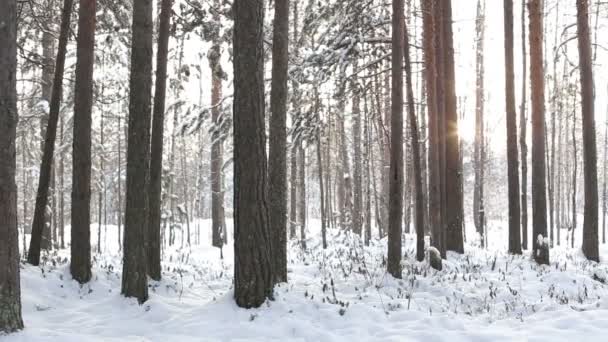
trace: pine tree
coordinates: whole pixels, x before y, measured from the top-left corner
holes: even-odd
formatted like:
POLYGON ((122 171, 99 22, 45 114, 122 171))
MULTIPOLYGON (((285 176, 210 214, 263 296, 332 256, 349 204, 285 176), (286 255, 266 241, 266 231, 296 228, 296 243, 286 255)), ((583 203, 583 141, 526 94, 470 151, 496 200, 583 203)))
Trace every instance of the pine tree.
POLYGON ((543 25, 542 0, 529 0, 528 4, 529 20, 530 73, 532 108, 532 198, 533 220, 533 257, 540 264, 549 264, 549 247, 547 243, 547 209, 546 190, 545 137, 544 90, 543 51, 543 25))
POLYGON ((17 71, 17 4, 15 0, 2 0, 0 4, 0 47, 0 266, 0 334, 13 332, 23 328, 23 321, 21 315, 20 276, 17 218, 17 187, 15 182, 16 172, 16 129, 18 120, 16 79, 17 71))
POLYGON ((263 41, 264 0, 235 0, 233 5, 234 21, 234 57, 233 61, 234 71, 234 105, 233 109, 234 147, 233 157, 234 171, 234 269, 235 299, 238 306, 248 308, 261 306, 272 294, 274 279, 270 238, 267 196, 267 171, 264 110, 264 64, 263 41))
POLYGON ((508 187, 509 211, 509 253, 516 254, 521 254, 520 216, 519 180, 518 167, 517 132, 515 101, 514 70, 513 33, 513 0, 504 0, 505 60, 505 88, 507 139, 508 187))
POLYGON ((161 280, 161 210, 163 147, 165 103, 166 95, 167 69, 167 62, 170 28, 172 0, 162 0, 159 26, 158 47, 157 53, 156 74, 151 142, 149 207, 149 217, 147 237, 147 270, 148 274, 153 280, 161 280))
MULTIPOLYGON (((49 109, 49 117, 44 144, 42 160, 40 170, 38 188, 34 216, 32 226, 32 231, 28 253, 28 262, 33 265, 38 265, 40 261, 40 257, 41 243, 44 227, 46 223, 44 219, 46 208, 48 203, 49 187, 51 176, 58 120, 63 91, 63 77, 70 24, 70 20, 73 4, 73 0, 65 0, 63 5, 60 34, 55 68, 55 72, 49 109)), ((63 231, 63 225, 59 228, 63 231)))
POLYGON ((275 282, 287 282, 287 276, 287 156, 287 130, 286 123, 288 78, 289 36, 289 0, 275 0, 272 63, 272 72, 270 120, 268 172, 269 192, 268 196, 269 204, 269 218, 275 274, 275 282))
MULTIPOLYGON (((462 167, 460 159, 460 144, 458 130, 458 116, 456 99, 454 54, 452 24, 452 9, 451 0, 442 0, 442 35, 444 40, 443 53, 445 101, 445 170, 445 181, 444 193, 446 205, 446 220, 445 245, 443 249, 460 253, 464 253, 463 228, 464 230, 462 179, 462 167)), ((442 255, 446 254, 442 251, 442 255)))
POLYGON ((392 63, 391 112, 391 143, 389 205, 388 244, 388 253, 387 270, 394 278, 401 278, 401 244, 403 205, 403 170, 404 166, 403 153, 403 69, 404 17, 403 19, 404 7, 403 0, 392 0, 392 63))
POLYGON ((90 213, 91 187, 91 118, 93 99, 93 69, 95 60, 94 51, 96 0, 80 0, 78 28, 76 74, 74 98, 74 116, 72 186, 71 229, 71 257, 70 270, 73 278, 82 284, 89 281, 91 277, 90 213))
POLYGON ((594 112, 594 92, 593 69, 591 58, 591 48, 589 24, 589 8, 588 0, 577 0, 577 24, 580 71, 582 106, 583 135, 584 179, 585 197, 582 250, 587 259, 599 262, 598 221, 598 195, 597 172, 597 155, 596 136, 594 112))
POLYGON ((128 297, 136 297, 140 304, 148 300, 146 244, 149 202, 147 192, 140 189, 149 189, 150 137, 152 65, 152 34, 153 30, 152 15, 152 0, 134 0, 133 7, 132 40, 129 105, 129 114, 127 154, 126 203, 123 250, 122 294, 128 297))
MULTIPOLYGON (((212 119, 214 126, 212 132, 211 155, 211 181, 212 199, 211 203, 212 221, 212 245, 215 247, 222 247, 227 239, 224 207, 223 172, 223 140, 221 136, 220 128, 222 119, 221 107, 222 89, 222 80, 225 76, 220 63, 221 55, 221 47, 219 39, 219 32, 214 32, 211 48, 208 53, 207 56, 211 70, 211 89, 212 119)), ((218 11, 213 11, 213 21, 220 25, 218 11)), ((220 2, 216 0, 216 5, 220 2)))

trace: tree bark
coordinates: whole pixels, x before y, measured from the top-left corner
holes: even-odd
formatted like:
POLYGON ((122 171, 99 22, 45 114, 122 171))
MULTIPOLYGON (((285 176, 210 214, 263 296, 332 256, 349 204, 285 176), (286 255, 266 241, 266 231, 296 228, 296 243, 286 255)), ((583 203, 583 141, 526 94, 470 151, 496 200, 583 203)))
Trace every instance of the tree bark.
POLYGON ((514 60, 513 9, 513 0, 504 0, 505 60, 505 85, 506 117, 507 141, 508 185, 509 211, 509 253, 516 254, 521 254, 520 217, 519 181, 518 166, 517 131, 517 115, 515 107, 514 60))
POLYGON ((156 59, 156 74, 151 142, 149 206, 149 222, 147 236, 147 273, 154 280, 161 280, 161 207, 163 150, 164 128, 164 119, 166 95, 168 47, 169 43, 172 0, 162 0, 161 5, 158 42, 158 47, 156 59))
POLYGON ((442 0, 444 47, 443 45, 444 70, 445 74, 443 78, 445 85, 445 178, 446 216, 445 249, 459 253, 464 253, 463 231, 464 225, 463 210, 462 175, 462 170, 460 160, 460 147, 458 129, 458 118, 455 87, 455 74, 453 41, 452 22, 452 11, 451 0, 442 0))
POLYGON ((527 153, 526 130, 527 124, 526 111, 527 89, 527 69, 526 34, 526 20, 525 12, 526 2, 522 0, 521 15, 521 29, 522 33, 521 37, 522 51, 522 92, 520 108, 520 134, 519 139, 521 158, 521 224, 522 246, 523 250, 528 249, 528 232, 527 181, 528 177, 527 166, 527 153))
POLYGON ((436 30, 435 13, 437 1, 422 1, 423 17, 423 37, 424 53, 425 75, 427 95, 428 129, 429 133, 428 166, 429 178, 428 187, 429 195, 428 199, 429 213, 429 225, 431 229, 431 245, 438 248, 441 241, 442 220, 441 205, 440 184, 439 155, 440 150, 439 143, 439 125, 438 121, 439 113, 437 95, 437 71, 436 38, 436 30))
POLYGON ((238 306, 248 308, 261 306, 272 294, 274 280, 270 239, 267 196, 266 151, 264 109, 264 64, 263 41, 264 0, 235 0, 233 7, 235 21, 234 32, 234 120, 234 220, 235 234, 234 263, 235 299, 238 306))
MULTIPOLYGON (((62 98, 62 86, 67 43, 69 38, 70 19, 72 10, 73 0, 65 0, 62 15, 59 41, 51 99, 49 109, 49 117, 44 144, 44 148, 40 170, 38 188, 29 249, 28 256, 28 263, 34 265, 38 265, 40 260, 40 252, 42 241, 43 230, 45 229, 45 222, 44 218, 48 202, 49 188, 55 146, 55 142, 61 102, 62 98)), ((64 246, 63 241, 60 245, 64 246)))
POLYGON ((403 67, 404 19, 403 15, 404 9, 403 0, 392 0, 392 70, 391 75, 392 79, 391 96, 391 144, 389 202, 388 247, 387 270, 394 278, 401 278, 401 245, 403 205, 403 170, 404 166, 403 159, 403 67))
POLYGON ((533 256, 538 264, 549 264, 549 247, 546 242, 547 238, 547 214, 546 191, 545 142, 544 84, 543 57, 543 27, 542 0, 529 0, 528 4, 529 18, 530 72, 532 107, 532 204, 533 214, 533 256))
POLYGON ((91 179, 91 121, 93 86, 94 47, 96 0, 81 0, 79 10, 76 75, 74 99, 74 117, 72 182, 71 237, 71 259, 70 270, 73 278, 82 284, 89 281, 91 277, 90 210, 91 191, 90 187, 91 179))
POLYGON ((16 79, 17 71, 17 7, 16 0, 5 0, 0 2, 0 30, 0 94, 0 266, 0 320, 0 334, 12 332, 23 329, 23 322, 21 314, 19 248, 17 221, 17 187, 15 182, 16 172, 16 129, 18 120, 16 79))
MULTIPOLYGON (((275 277, 274 281, 278 283, 287 281, 287 160, 287 128, 286 124, 289 53, 289 0, 275 0, 272 61, 272 71, 270 120, 268 172, 269 186, 269 217, 274 265, 275 271, 275 277)), ((323 190, 321 181, 321 195, 323 190)))
MULTIPOLYGON (((221 47, 219 41, 219 37, 214 37, 213 45, 208 54, 209 65, 211 69, 212 77, 211 93, 212 111, 212 120, 214 125, 212 133, 211 160, 211 176, 212 198, 211 208, 212 214, 212 245, 215 247, 222 247, 227 237, 225 230, 224 191, 223 190, 223 140, 221 136, 220 128, 222 119, 222 114, 220 109, 222 96, 222 79, 224 76, 220 61, 221 55, 221 47)), ((217 14, 214 14, 214 20, 219 23, 219 18, 217 14)))
POLYGON ((126 202, 123 253, 122 294, 127 297, 136 297, 140 305, 148 299, 147 274, 147 260, 146 253, 149 205, 148 192, 140 189, 149 189, 150 137, 151 104, 152 64, 152 38, 153 28, 151 0, 134 0, 133 7, 132 40, 129 106, 129 114, 127 154, 126 202))
POLYGON ((585 197, 582 250, 587 259, 599 262, 598 223, 598 195, 597 172, 597 156, 596 137, 594 111, 594 92, 593 69, 591 58, 591 48, 589 24, 588 0, 577 0, 577 21, 578 43, 581 86, 582 105, 583 137, 584 177, 585 197))

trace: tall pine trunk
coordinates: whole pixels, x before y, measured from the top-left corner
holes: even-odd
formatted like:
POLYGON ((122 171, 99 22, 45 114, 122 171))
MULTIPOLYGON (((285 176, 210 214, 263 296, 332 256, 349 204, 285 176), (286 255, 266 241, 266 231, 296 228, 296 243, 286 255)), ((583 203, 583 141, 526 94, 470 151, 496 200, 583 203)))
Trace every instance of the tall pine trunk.
MULTIPOLYGON (((270 120, 268 172, 269 190, 268 196, 269 204, 269 219, 272 242, 273 260, 275 271, 275 282, 287 282, 287 276, 287 155, 287 128, 286 123, 288 78, 289 36, 289 0, 275 0, 272 61, 272 72, 270 120)), ((321 186, 321 195, 323 190, 321 186)))
POLYGON ((95 20, 96 6, 96 0, 81 0, 79 10, 76 74, 74 100, 74 116, 72 186, 71 229, 71 259, 70 270, 73 278, 82 284, 89 281, 91 276, 90 212, 91 191, 90 187, 91 175, 91 116, 93 100, 93 81, 95 20))
POLYGON ((391 139, 389 187, 388 251, 387 270, 394 278, 401 278, 401 245, 403 205, 403 171, 404 166, 403 159, 403 70, 402 66, 403 60, 404 26, 404 7, 403 0, 392 0, 392 70, 391 75, 392 79, 391 96, 391 139))
MULTIPOLYGON (((227 239, 224 205, 223 176, 223 141, 220 130, 222 120, 223 121, 221 109, 222 91, 222 80, 225 76, 220 63, 221 53, 221 45, 219 41, 220 36, 214 36, 213 40, 213 44, 208 54, 208 59, 212 74, 211 81, 211 89, 212 119, 214 126, 212 130, 211 157, 211 181, 212 199, 211 203, 212 219, 212 245, 215 247, 222 247, 227 239)), ((219 24, 219 15, 215 11, 213 20, 219 24)))
POLYGON ((0 4, 0 20, 3 24, 0 28, 0 88, 0 266, 0 319, 0 334, 13 332, 23 328, 23 322, 21 312, 20 274, 17 217, 17 187, 15 182, 16 172, 16 129, 18 120, 16 79, 17 71, 17 7, 16 0, 2 0, 0 4))
POLYGON ((547 215, 545 151, 545 128, 544 95, 543 40, 543 27, 542 0, 532 0, 528 1, 529 20, 530 72, 532 107, 532 198, 533 220, 533 258, 540 264, 549 264, 549 250, 547 232, 547 215))
POLYGON ((599 262, 598 229, 598 195, 597 172, 597 154, 594 109, 594 94, 593 69, 591 58, 591 48, 589 22, 588 0, 577 0, 577 21, 578 43, 581 85, 583 133, 584 180, 585 196, 582 251, 588 259, 599 262))
POLYGON ((528 178, 527 159, 527 151, 526 132, 527 124, 526 111, 527 89, 527 74, 526 29, 526 20, 525 12, 526 2, 522 0, 521 15, 521 24, 522 64, 522 90, 520 109, 520 134, 519 139, 521 158, 521 224, 522 246, 523 250, 528 249, 528 210, 527 182, 528 178))
POLYGON ((132 41, 129 104, 129 117, 127 151, 126 203, 123 251, 122 294, 127 297, 136 297, 140 304, 148 300, 146 247, 149 204, 148 192, 140 190, 149 188, 151 97, 152 71, 152 38, 153 28, 151 0, 135 0, 133 6, 132 41))
POLYGON ((506 112, 507 146, 508 195, 509 203, 509 253, 516 254, 521 254, 520 217, 519 181, 518 166, 517 131, 517 115, 515 107, 514 62, 513 7, 513 0, 504 0, 504 29, 505 39, 504 43, 505 51, 505 90, 506 112))
POLYGON ((234 27, 234 112, 233 116, 234 132, 234 224, 235 230, 234 253, 234 294, 237 305, 244 308, 258 307, 264 303, 267 298, 271 297, 274 281, 268 213, 267 192, 267 171, 264 108, 264 64, 263 41, 264 0, 234 0, 233 10, 235 22, 234 27))
POLYGON ((147 241, 147 273, 154 280, 161 280, 161 207, 163 150, 165 105, 166 95, 167 71, 167 62, 172 0, 162 0, 161 7, 159 27, 158 46, 156 60, 156 73, 151 140, 150 169, 148 230, 146 235, 147 241))
MULTIPOLYGON (((42 235, 46 223, 44 218, 48 202, 49 186, 53 161, 57 128, 62 97, 62 87, 66 50, 68 39, 73 0, 65 0, 62 12, 62 17, 58 49, 56 61, 54 81, 49 110, 49 116, 40 171, 34 216, 32 226, 32 230, 28 255, 28 263, 35 265, 39 265, 42 235)), ((61 245, 63 249, 64 244, 62 240, 61 245)), ((59 229, 64 230, 63 226, 59 229)))
POLYGON ((443 31, 442 35, 444 39, 443 54, 444 63, 445 105, 445 186, 446 220, 445 245, 443 249, 460 253, 464 253, 463 231, 464 227, 462 181, 462 166, 460 162, 460 146, 458 130, 458 119, 455 84, 455 77, 454 54, 452 24, 452 9, 451 0, 442 0, 442 11, 443 31))

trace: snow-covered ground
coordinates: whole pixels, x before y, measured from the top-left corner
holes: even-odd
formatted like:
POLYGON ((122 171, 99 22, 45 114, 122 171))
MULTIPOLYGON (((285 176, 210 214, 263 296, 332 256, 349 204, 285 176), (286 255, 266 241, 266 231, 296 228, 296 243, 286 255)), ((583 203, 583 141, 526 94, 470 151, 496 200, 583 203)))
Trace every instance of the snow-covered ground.
MULTIPOLYGON (((385 271, 384 260, 386 240, 374 241, 371 247, 364 247, 357 237, 335 230, 329 232, 329 250, 322 251, 318 231, 318 221, 313 221, 307 243, 309 250, 303 253, 295 241, 289 244, 289 282, 275 288, 275 299, 258 309, 246 310, 237 307, 232 300, 232 275, 233 253, 231 243, 225 248, 223 261, 218 250, 210 247, 209 221, 202 221, 203 240, 201 246, 168 249, 164 255, 163 281, 150 283, 150 300, 141 306, 134 300, 120 296, 121 258, 118 249, 115 227, 108 227, 104 253, 94 255, 94 279, 83 287, 70 278, 68 261, 69 249, 46 256, 42 267, 22 266, 23 315, 27 329, 17 334, 0 337, 5 341, 281 341, 605 341, 608 334, 608 285, 604 284, 608 271, 608 265, 586 262, 579 251, 561 247, 552 249, 552 266, 538 266, 526 255, 519 257, 506 255, 506 228, 504 223, 490 223, 489 228, 489 250, 480 250, 475 242, 468 242, 466 255, 449 254, 443 272, 435 272, 425 264, 414 262, 414 236, 405 236, 404 280, 393 279, 385 271)), ((92 227, 92 240, 96 241, 96 223, 92 227)), ((603 245, 602 256, 606 259, 608 247, 603 245)), ((473 231, 467 230, 467 237, 472 241, 473 231)))

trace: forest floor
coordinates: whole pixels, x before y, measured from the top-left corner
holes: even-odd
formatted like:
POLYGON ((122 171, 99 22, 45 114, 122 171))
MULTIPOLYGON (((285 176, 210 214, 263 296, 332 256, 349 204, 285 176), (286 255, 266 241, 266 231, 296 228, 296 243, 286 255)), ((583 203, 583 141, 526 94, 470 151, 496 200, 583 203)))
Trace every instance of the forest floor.
MULTIPOLYGON (((93 281, 83 287, 71 279, 68 261, 69 249, 56 251, 45 257, 41 267, 22 265, 22 293, 25 330, 0 340, 8 341, 318 341, 604 341, 608 332, 608 245, 601 246, 604 262, 599 264, 586 261, 578 249, 557 247, 551 251, 551 266, 539 266, 530 260, 529 251, 522 256, 511 256, 506 253, 506 227, 504 223, 491 223, 489 227, 489 248, 480 250, 477 242, 467 242, 464 256, 450 253, 441 273, 430 269, 426 263, 414 262, 414 235, 406 235, 403 280, 394 279, 385 272, 384 261, 387 240, 376 240, 366 248, 357 237, 335 230, 329 232, 329 249, 322 251, 317 221, 313 221, 307 244, 309 248, 305 253, 294 240, 289 244, 288 283, 277 286, 274 299, 258 309, 246 310, 237 307, 232 298, 232 276, 233 254, 231 241, 224 249, 222 260, 218 249, 210 247, 209 221, 200 221, 203 238, 201 246, 169 248, 163 255, 163 281, 150 283, 150 299, 143 305, 120 295, 122 265, 116 235, 116 227, 102 228, 103 253, 93 255, 93 281)), ((92 238, 96 243, 97 225, 93 224, 92 238)), ((467 236, 474 236, 474 232, 468 229, 467 236)), ((179 233, 177 243, 181 245, 179 233)))

